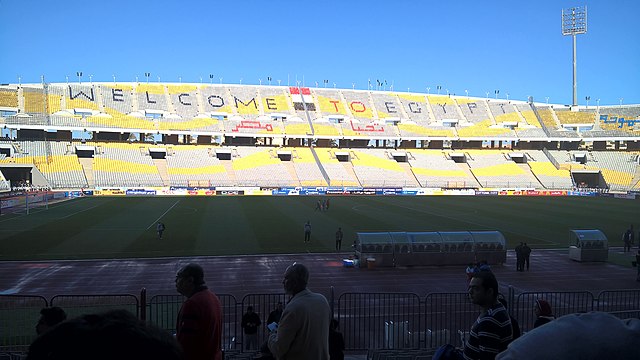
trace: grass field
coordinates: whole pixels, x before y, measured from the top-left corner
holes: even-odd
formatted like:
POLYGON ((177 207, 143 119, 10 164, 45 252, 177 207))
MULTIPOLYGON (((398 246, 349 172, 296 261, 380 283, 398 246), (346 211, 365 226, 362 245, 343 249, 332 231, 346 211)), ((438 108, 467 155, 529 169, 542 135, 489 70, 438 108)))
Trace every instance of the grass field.
POLYGON ((329 252, 334 250, 334 233, 341 226, 345 234, 343 249, 348 249, 358 231, 428 231, 499 230, 506 236, 509 249, 522 240, 535 248, 567 247, 570 229, 601 229, 614 245, 622 245, 621 235, 640 215, 640 201, 608 198, 566 197, 477 197, 458 196, 382 197, 367 196, 331 197, 330 208, 327 212, 314 211, 318 197, 296 197, 246 196, 242 197, 88 197, 50 205, 48 210, 37 210, 28 215, 5 215, 0 218, 0 260, 30 260, 146 257, 311 252, 329 252), (303 243, 303 225, 308 219, 312 225, 312 241, 308 244, 303 243), (155 225, 158 220, 164 222, 167 228, 162 240, 157 239, 155 225))

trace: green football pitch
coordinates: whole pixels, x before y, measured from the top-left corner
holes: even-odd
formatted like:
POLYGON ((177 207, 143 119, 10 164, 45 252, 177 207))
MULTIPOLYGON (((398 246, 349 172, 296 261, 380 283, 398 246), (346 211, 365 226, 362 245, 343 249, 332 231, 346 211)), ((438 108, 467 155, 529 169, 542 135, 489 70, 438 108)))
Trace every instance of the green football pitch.
POLYGON ((315 252, 333 252, 336 228, 342 227, 344 233, 343 250, 348 248, 359 231, 438 231, 499 230, 506 236, 509 248, 522 241, 536 248, 566 247, 569 242, 569 229, 601 229, 613 245, 622 245, 621 234, 640 216, 640 201, 598 197, 522 197, 420 196, 410 197, 388 196, 331 196, 329 211, 315 211, 318 197, 235 196, 219 197, 87 197, 48 205, 48 209, 37 209, 26 215, 5 215, 0 218, 0 260, 90 259, 113 258, 315 252), (312 234, 310 243, 303 243, 304 223, 308 220, 312 223, 312 234), (167 225, 162 240, 158 239, 155 231, 158 220, 167 225))

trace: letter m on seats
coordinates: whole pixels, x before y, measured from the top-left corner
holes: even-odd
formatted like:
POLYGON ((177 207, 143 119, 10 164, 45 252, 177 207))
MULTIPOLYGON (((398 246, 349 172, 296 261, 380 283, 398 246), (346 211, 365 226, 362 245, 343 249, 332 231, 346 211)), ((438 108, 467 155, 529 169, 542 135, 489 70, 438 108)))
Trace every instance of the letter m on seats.
POLYGON ((249 101, 246 103, 234 96, 235 104, 236 108, 239 108, 238 103, 242 104, 245 107, 249 107, 249 105, 253 103, 254 108, 256 109, 258 108, 257 105, 255 98, 253 98, 249 101))

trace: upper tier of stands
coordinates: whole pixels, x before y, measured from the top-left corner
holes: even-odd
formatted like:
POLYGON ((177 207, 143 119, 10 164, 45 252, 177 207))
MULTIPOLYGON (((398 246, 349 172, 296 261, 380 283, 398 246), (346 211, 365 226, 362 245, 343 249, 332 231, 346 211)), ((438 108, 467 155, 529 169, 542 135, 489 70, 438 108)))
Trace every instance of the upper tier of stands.
POLYGON ((197 131, 217 135, 226 134, 248 136, 280 136, 372 138, 504 139, 515 140, 607 137, 634 138, 640 136, 640 106, 598 107, 574 109, 542 104, 531 105, 525 102, 458 96, 343 89, 211 84, 132 83, 54 83, 48 84, 0 85, 0 123, 16 126, 48 125, 98 130, 111 128, 144 131, 197 131))

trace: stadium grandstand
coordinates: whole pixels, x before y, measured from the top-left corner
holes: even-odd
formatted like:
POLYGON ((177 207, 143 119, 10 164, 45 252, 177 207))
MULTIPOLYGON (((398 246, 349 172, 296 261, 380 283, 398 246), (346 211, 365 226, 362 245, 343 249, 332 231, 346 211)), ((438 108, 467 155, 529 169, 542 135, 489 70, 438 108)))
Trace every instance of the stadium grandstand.
POLYGON ((631 192, 640 189, 640 105, 584 107, 547 104, 525 101, 386 91, 275 86, 156 83, 91 83, 12 84, 0 86, 0 124, 3 136, 0 142, 0 192, 27 185, 55 189, 154 188, 194 187, 214 189, 221 186, 286 187, 353 187, 566 190, 585 188, 601 191, 631 192))

